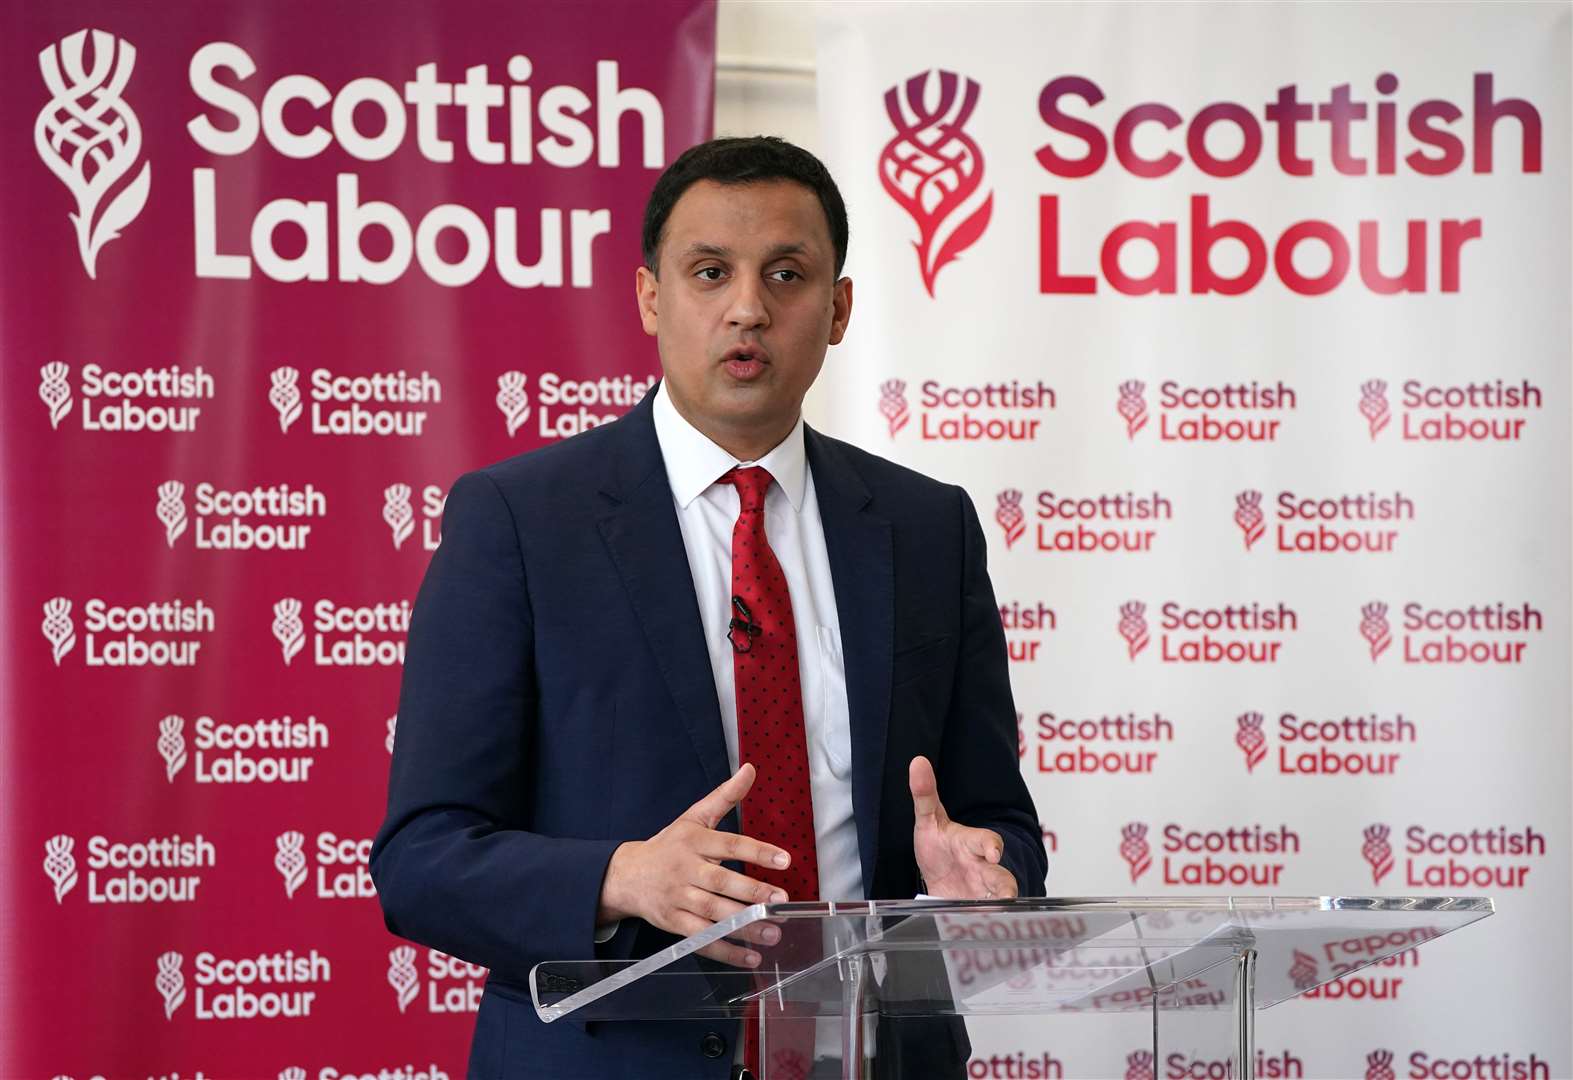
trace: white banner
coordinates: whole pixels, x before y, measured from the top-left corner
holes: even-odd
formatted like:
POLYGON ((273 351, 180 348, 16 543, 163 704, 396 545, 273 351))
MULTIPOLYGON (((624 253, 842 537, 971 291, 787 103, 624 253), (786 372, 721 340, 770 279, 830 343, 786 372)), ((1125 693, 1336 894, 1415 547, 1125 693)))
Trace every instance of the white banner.
MULTIPOLYGON (((1025 772, 1045 825, 1054 895, 1491 895, 1498 916, 1264 1014, 1258 1026, 1258 1077, 1570 1077, 1569 685, 1569 7, 1565 5, 1201 5, 838 4, 822 27, 817 68, 823 148, 850 208, 855 315, 810 404, 827 430, 968 489, 990 536, 990 567, 1009 641, 1025 772)), ((971 1077, 1224 1077, 1228 1065, 1189 1045, 1143 1058, 1143 1029, 1074 1018, 974 1022, 971 1077)), ((1341 954, 1296 958, 1307 982, 1361 962, 1357 941, 1341 954)))

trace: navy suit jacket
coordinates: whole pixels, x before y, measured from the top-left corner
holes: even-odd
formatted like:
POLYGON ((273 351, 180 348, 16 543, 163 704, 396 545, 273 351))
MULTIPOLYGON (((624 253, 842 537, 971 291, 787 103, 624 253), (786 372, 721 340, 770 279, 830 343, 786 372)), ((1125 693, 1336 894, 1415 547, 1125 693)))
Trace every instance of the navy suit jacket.
MULTIPOLYGON (((369 862, 387 925, 392 932, 491 969, 471 1045, 471 1076, 725 1080, 737 1022, 540 1023, 529 1001, 528 974, 538 961, 641 957, 675 940, 640 920, 626 920, 610 943, 593 943, 595 914, 606 865, 620 842, 650 837, 729 775, 727 751, 699 610, 647 396, 623 419, 459 478, 447 498, 442 537, 418 595, 408 639, 387 811, 369 862)), ((918 889, 907 765, 919 753, 935 763, 940 796, 953 820, 998 831, 1022 895, 1041 895, 1047 866, 1038 819, 1018 768, 1017 734, 1003 630, 985 566, 985 543, 973 506, 962 488, 946 485, 805 427, 806 452, 820 506, 843 644, 852 744, 852 789, 865 891, 869 898, 910 898, 918 889)), ((941 1056, 966 1056, 964 1034, 941 1056)))

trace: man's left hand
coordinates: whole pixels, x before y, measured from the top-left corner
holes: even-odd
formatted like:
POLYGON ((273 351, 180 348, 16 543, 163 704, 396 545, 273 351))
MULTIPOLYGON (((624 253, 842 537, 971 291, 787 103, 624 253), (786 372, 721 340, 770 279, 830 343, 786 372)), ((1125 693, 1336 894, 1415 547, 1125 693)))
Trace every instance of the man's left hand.
POLYGON ((1017 897, 1017 883, 1011 871, 999 865, 1003 850, 1003 839, 993 830, 969 827, 951 820, 939 798, 934 770, 926 756, 912 758, 909 769, 909 784, 915 811, 914 846, 918 867, 929 895, 950 899, 1001 899, 1017 897))

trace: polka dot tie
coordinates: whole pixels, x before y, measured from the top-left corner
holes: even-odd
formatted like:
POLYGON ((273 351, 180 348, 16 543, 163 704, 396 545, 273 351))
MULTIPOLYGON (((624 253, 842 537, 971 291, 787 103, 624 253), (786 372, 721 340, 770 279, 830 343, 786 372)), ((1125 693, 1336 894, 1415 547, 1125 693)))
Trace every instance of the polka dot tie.
MULTIPOLYGON (((753 762, 758 775, 741 808, 743 833, 787 849, 793 860, 784 872, 750 865, 746 873, 783 889, 792 901, 818 900, 818 871, 795 625, 786 578, 765 536, 765 497, 774 478, 763 468, 731 469, 717 481, 735 485, 741 506, 732 539, 732 595, 742 600, 757 631, 734 631, 733 640, 747 649, 733 651, 740 763, 753 762)), ((744 1018, 745 1063, 753 1073, 766 1079, 806 1076, 813 1053, 814 1027, 811 1019, 770 1025, 767 1068, 761 1072, 757 1005, 744 1018)), ((775 950, 765 950, 765 968, 779 964, 789 971, 797 966, 798 943, 789 934, 775 950)))

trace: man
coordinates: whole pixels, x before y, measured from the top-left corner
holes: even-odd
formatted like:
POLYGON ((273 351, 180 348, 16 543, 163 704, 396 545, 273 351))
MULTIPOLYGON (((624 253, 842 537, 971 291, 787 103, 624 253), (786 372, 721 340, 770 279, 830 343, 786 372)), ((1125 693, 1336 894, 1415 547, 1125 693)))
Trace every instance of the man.
MULTIPOLYGON (((529 1003, 528 972, 538 961, 642 958, 753 903, 773 900, 1007 896, 1041 893, 1046 866, 1038 819, 1019 773, 1004 637, 986 570, 983 534, 967 494, 806 428, 800 403, 851 318, 845 211, 832 179, 813 155, 774 138, 720 139, 688 150, 659 178, 647 208, 636 296, 645 331, 657 339, 664 381, 620 421, 460 478, 446 502, 442 542, 420 591, 410 632, 387 814, 370 862, 389 930, 491 968, 472 1046, 471 1076, 727 1079, 748 1060, 736 1022, 541 1024, 529 1003)), ((943 1024, 920 1031, 932 1076, 952 1075, 967 1054, 965 1039, 943 1024)), ((757 968, 776 940, 768 928, 751 940, 715 943, 705 954, 718 963, 757 968)))

